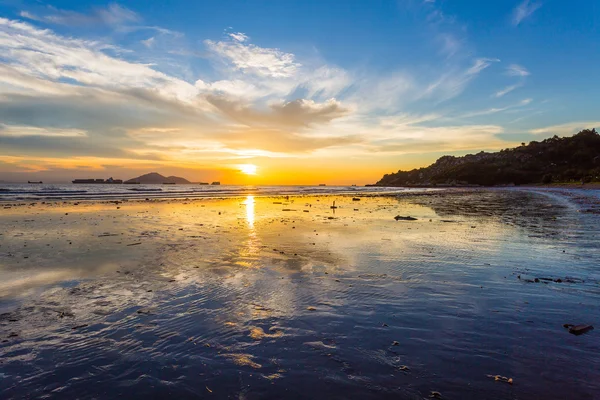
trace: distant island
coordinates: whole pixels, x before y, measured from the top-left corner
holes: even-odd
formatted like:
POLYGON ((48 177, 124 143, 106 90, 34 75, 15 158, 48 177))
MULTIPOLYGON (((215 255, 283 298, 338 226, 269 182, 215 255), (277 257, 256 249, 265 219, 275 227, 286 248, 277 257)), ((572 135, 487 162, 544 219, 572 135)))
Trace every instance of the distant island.
POLYGON ((482 186, 536 184, 549 184, 555 182, 571 182, 578 181, 584 183, 600 181, 600 136, 595 129, 586 129, 571 137, 551 137, 540 142, 534 141, 515 148, 492 153, 482 152, 461 157, 444 156, 428 167, 387 174, 373 186, 458 186, 477 185, 482 186))
MULTIPOLYGON (((86 179, 76 179, 71 182, 75 184, 159 184, 166 185, 189 184, 195 184, 184 178, 175 176, 170 176, 166 177, 156 172, 141 175, 141 176, 124 181, 120 179, 113 179, 112 177, 107 179, 90 178, 86 179)), ((213 185, 220 185, 220 181, 215 181, 210 184, 213 185)), ((206 182, 199 182, 198 185, 210 185, 206 182)), ((28 183, 43 183, 41 182, 30 182, 28 183)))
POLYGON ((187 179, 175 176, 170 176, 166 177, 156 172, 152 172, 135 178, 130 179, 124 182, 126 184, 137 184, 135 183, 144 184, 190 184, 193 183, 187 180, 187 179))

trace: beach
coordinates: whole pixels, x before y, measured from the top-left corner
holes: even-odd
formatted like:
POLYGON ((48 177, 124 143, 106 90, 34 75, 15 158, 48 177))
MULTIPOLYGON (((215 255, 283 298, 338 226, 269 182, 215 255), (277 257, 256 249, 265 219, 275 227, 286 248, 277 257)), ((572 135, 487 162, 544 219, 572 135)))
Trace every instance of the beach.
POLYGON ((439 396, 445 399, 595 399, 600 391, 600 191, 542 188, 414 190, 362 188, 262 191, 250 188, 243 192, 205 194, 140 192, 125 197, 122 192, 91 196, 75 193, 41 196, 20 193, 0 203, 0 332, 1 372, 0 397, 8 399, 33 398, 236 398, 421 399, 439 396), (565 324, 589 324, 597 327, 583 335, 570 334, 565 324))

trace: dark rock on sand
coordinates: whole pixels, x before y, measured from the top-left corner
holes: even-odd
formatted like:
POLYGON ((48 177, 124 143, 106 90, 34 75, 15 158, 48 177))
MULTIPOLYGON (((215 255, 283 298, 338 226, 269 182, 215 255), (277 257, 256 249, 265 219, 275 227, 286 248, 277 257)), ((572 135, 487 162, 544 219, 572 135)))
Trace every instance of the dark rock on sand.
POLYGON ((564 324, 563 326, 564 328, 568 328, 568 332, 575 335, 581 335, 586 333, 594 329, 595 328, 591 325, 581 324, 582 325, 564 324))
POLYGON ((400 216, 398 215, 393 218, 397 221, 415 221, 418 219, 410 216, 400 216))

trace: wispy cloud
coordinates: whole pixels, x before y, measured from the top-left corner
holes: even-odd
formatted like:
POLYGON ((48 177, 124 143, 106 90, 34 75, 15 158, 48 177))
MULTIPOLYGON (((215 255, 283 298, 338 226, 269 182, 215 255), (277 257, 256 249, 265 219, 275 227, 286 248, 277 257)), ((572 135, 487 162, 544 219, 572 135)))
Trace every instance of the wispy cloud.
POLYGON ((525 78, 531 74, 525 67, 515 64, 511 64, 506 71, 506 75, 519 78, 519 82, 515 84, 509 85, 502 89, 494 93, 492 97, 499 98, 504 96, 525 85, 525 78))
POLYGON ((236 41, 241 43, 249 40, 249 38, 246 34, 239 32, 235 32, 233 33, 229 33, 229 36, 236 41))
POLYGON ((540 8, 542 4, 538 2, 533 2, 530 0, 525 0, 519 4, 513 11, 513 16, 512 21, 514 25, 519 25, 523 20, 527 18, 540 8))
POLYGON ((575 122, 564 124, 550 126, 542 128, 534 129, 530 130, 529 132, 536 135, 545 135, 552 134, 562 136, 566 136, 574 134, 584 129, 594 129, 592 128, 600 129, 600 121, 588 121, 586 122, 575 122))
POLYGON ((473 65, 473 66, 468 69, 467 72, 468 75, 474 75, 478 74, 482 71, 487 68, 493 63, 501 61, 499 59, 491 58, 478 58, 473 65))
POLYGON ((154 45, 156 41, 156 39, 155 37, 151 37, 145 40, 141 40, 140 42, 145 46, 148 48, 152 48, 154 45))
POLYGON ((132 22, 136 22, 141 19, 139 15, 133 11, 116 3, 111 3, 105 8, 97 8, 93 10, 88 14, 79 13, 74 11, 64 10, 49 6, 46 11, 38 15, 28 11, 21 11, 21 17, 36 21, 59 25, 80 26, 94 24, 102 24, 114 26, 132 22))
POLYGON ((534 100, 527 98, 529 99, 524 99, 515 104, 509 105, 504 107, 496 108, 491 108, 483 110, 471 112, 461 115, 461 118, 468 118, 489 115, 494 114, 521 107, 525 106, 531 103, 534 100))
POLYGON ((83 137, 87 136, 86 131, 78 129, 60 128, 41 128, 29 126, 13 126, 2 124, 0 124, 0 136, 8 136, 17 137, 34 136, 57 137, 83 137))
POLYGON ((289 77, 295 74, 300 65, 296 62, 293 54, 284 52, 278 49, 272 48, 264 48, 251 44, 244 44, 247 38, 245 34, 242 41, 239 35, 233 33, 232 41, 218 41, 206 40, 205 43, 209 50, 226 62, 230 63, 238 70, 242 72, 275 78, 282 78, 289 77))
POLYGON ((530 72, 525 68, 517 64, 511 64, 507 69, 507 75, 511 76, 524 77, 529 76, 530 72))
POLYGON ((448 57, 451 57, 457 54, 462 47, 462 41, 452 34, 448 33, 442 33, 438 35, 438 40, 440 44, 441 49, 441 53, 448 57))
POLYGON ((511 92, 523 86, 523 83, 517 83, 519 84, 510 85, 496 92, 493 96, 497 98, 502 97, 511 92))

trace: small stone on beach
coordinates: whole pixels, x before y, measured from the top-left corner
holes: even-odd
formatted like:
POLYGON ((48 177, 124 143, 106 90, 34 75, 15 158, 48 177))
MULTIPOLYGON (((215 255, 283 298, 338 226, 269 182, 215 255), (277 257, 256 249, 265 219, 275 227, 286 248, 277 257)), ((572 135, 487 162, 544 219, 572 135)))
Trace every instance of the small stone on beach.
POLYGON ((398 215, 393 218, 397 221, 415 221, 418 219, 410 216, 402 216, 398 215))
POLYGON ((595 328, 591 325, 582 324, 578 325, 568 324, 564 324, 563 327, 568 329, 568 332, 575 335, 581 335, 586 333, 594 329, 595 328))
POLYGON ((513 380, 512 378, 508 378, 500 375, 487 375, 488 377, 493 378, 494 378, 495 381, 498 381, 508 383, 512 385, 513 384, 513 380))

